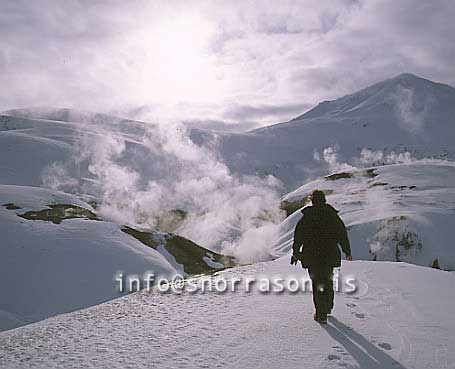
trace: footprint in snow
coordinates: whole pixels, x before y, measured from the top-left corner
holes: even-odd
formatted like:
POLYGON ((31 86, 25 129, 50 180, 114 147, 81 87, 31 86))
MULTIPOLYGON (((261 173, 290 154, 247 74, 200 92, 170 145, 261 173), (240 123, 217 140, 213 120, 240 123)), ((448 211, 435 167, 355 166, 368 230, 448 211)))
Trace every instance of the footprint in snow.
POLYGON ((339 346, 335 345, 337 346, 332 346, 332 348, 334 348, 337 353, 342 355, 345 356, 343 355, 348 355, 348 354, 345 350, 345 349, 340 346, 339 346))
POLYGON ((361 313, 355 313, 355 316, 360 319, 364 319, 365 318, 365 314, 361 313))
POLYGON ((356 296, 347 295, 346 298, 349 299, 359 300, 360 298, 356 296))
POLYGON ((346 303, 346 306, 352 308, 358 306, 356 304, 352 303, 346 303))
POLYGON ((332 354, 330 354, 327 356, 328 360, 332 361, 333 360, 340 360, 340 357, 338 355, 332 354))
POLYGON ((386 350, 391 350, 392 348, 390 344, 386 343, 381 343, 377 344, 380 345, 378 346, 386 350))

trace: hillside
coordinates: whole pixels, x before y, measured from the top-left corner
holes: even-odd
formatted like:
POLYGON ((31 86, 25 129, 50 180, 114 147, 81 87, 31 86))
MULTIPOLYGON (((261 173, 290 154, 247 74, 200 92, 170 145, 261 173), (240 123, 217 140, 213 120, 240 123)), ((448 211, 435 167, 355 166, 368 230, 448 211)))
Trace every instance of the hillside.
POLYGON ((427 266, 437 266, 443 269, 455 270, 455 253, 452 240, 452 231, 455 225, 455 166, 453 162, 433 160, 418 160, 407 163, 394 164, 336 173, 308 183, 283 197, 283 204, 293 212, 280 226, 280 238, 272 248, 272 253, 278 256, 291 250, 294 227, 301 216, 299 209, 307 203, 310 193, 315 189, 321 189, 326 193, 327 201, 340 210, 340 214, 348 227, 353 254, 356 259, 402 261, 427 266))
MULTIPOLYGON (((336 153, 338 161, 356 165, 364 149, 384 152, 384 154, 409 152, 415 158, 433 157, 454 158, 452 143, 455 139, 455 88, 418 77, 411 74, 402 74, 336 100, 323 102, 304 114, 288 122, 264 127, 245 133, 217 132, 199 129, 189 129, 190 138, 197 144, 212 149, 234 174, 261 175, 271 174, 280 179, 288 190, 299 185, 304 181, 324 175, 330 168, 324 157, 324 150, 328 149, 336 153)), ((56 160, 64 163, 70 174, 83 179, 89 175, 82 162, 78 167, 71 158, 71 146, 87 135, 113 135, 126 141, 126 158, 133 169, 140 170, 144 177, 149 178, 162 174, 156 166, 147 169, 143 159, 162 161, 159 154, 150 152, 144 137, 156 136, 155 146, 160 147, 163 133, 156 125, 100 114, 67 109, 41 108, 6 110, 0 118, 0 144, 8 148, 0 160, 8 184, 29 184, 38 181, 41 171, 56 160), (11 146, 32 144, 44 153, 30 162, 18 163, 11 146), (26 178, 17 178, 16 167, 24 164, 28 167, 20 174, 26 178)), ((183 127, 170 127, 169 131, 175 129, 183 131, 183 127)), ((169 139, 179 140, 174 133, 169 139)))
POLYGON ((145 368, 151 367, 176 368, 222 367, 227 368, 320 368, 405 369, 450 368, 455 360, 455 354, 451 347, 455 325, 451 316, 455 306, 452 295, 444 292, 454 290, 455 274, 401 263, 353 261, 342 265, 342 276, 356 276, 358 289, 354 294, 336 293, 334 315, 327 326, 322 326, 312 320, 313 310, 310 293, 260 293, 258 285, 249 292, 245 292, 244 281, 249 277, 263 278, 280 276, 286 280, 308 278, 300 267, 290 267, 288 257, 275 261, 237 268, 217 274, 218 278, 242 278, 236 292, 160 293, 138 293, 87 309, 59 316, 0 334, 0 366, 8 369, 76 367, 145 368))
POLYGON ((0 229, 1 239, 0 278, 3 290, 0 306, 0 331, 13 328, 52 316, 95 305, 124 295, 127 291, 121 292, 115 279, 120 273, 126 278, 130 276, 142 276, 152 272, 157 280, 160 276, 169 278, 178 273, 184 275, 210 273, 232 265, 234 260, 211 252, 180 236, 146 230, 138 230, 102 220, 91 205, 75 196, 61 192, 35 187, 0 185, 0 229))
MULTIPOLYGON (((329 168, 329 164, 323 160, 324 150, 328 149, 336 153, 339 161, 354 165, 358 163, 362 150, 384 151, 384 154, 408 152, 417 158, 430 157, 454 157, 453 144, 455 137, 455 88, 423 79, 410 74, 403 74, 339 99, 322 103, 306 113, 288 122, 257 129, 245 134, 218 133, 220 152, 231 170, 242 173, 272 174, 284 182, 288 189, 298 186, 304 181, 324 175, 329 168)), ((193 136, 197 142, 205 142, 212 134, 202 131, 194 131, 193 136)))

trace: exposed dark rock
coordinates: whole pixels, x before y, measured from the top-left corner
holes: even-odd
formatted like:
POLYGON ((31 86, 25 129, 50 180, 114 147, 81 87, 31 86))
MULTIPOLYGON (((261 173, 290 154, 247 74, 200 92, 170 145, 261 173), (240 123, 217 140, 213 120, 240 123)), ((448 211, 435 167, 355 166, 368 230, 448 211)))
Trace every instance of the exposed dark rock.
POLYGON ((22 209, 21 207, 16 205, 13 203, 8 203, 3 205, 6 209, 11 210, 17 210, 22 209))
POLYGON ((38 220, 49 221, 55 224, 60 224, 64 220, 77 218, 81 218, 91 220, 101 220, 93 212, 89 210, 73 204, 54 204, 48 205, 50 209, 46 209, 35 211, 28 211, 22 214, 18 214, 18 216, 28 220, 38 220))
MULTIPOLYGON (((164 237, 164 247, 175 259, 175 261, 183 266, 185 273, 192 275, 198 274, 211 273, 228 267, 232 267, 236 265, 235 258, 219 254, 202 247, 191 241, 183 237, 173 234, 166 234, 164 237), (222 265, 224 267, 216 268, 209 265, 204 258, 222 265)), ((141 231, 124 225, 121 230, 126 233, 134 237, 145 245, 151 247, 156 250, 161 242, 155 238, 153 233, 148 231, 141 231)))

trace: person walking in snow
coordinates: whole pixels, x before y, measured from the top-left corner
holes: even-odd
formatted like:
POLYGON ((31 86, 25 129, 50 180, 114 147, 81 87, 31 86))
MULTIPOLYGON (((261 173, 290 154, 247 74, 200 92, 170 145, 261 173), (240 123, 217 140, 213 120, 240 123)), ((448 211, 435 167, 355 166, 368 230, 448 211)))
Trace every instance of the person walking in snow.
POLYGON ((291 260, 291 264, 296 264, 300 260, 303 268, 307 268, 312 282, 313 300, 316 311, 314 315, 315 320, 323 324, 327 323, 327 315, 330 314, 334 304, 333 277, 333 267, 341 267, 341 253, 338 245, 340 245, 348 261, 352 260, 350 244, 346 228, 342 220, 338 215, 338 211, 326 202, 325 194, 319 190, 315 190, 311 195, 312 206, 306 206, 300 211, 304 214, 297 224, 295 229, 293 247, 293 254, 291 260))

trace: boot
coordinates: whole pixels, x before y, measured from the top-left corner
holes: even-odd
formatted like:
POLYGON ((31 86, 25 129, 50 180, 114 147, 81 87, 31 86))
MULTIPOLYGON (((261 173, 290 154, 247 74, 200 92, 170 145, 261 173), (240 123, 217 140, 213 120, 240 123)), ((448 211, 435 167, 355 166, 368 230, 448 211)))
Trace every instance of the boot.
POLYGON ((327 324, 327 316, 325 315, 318 315, 318 313, 316 312, 313 317, 315 321, 321 324, 327 324))

